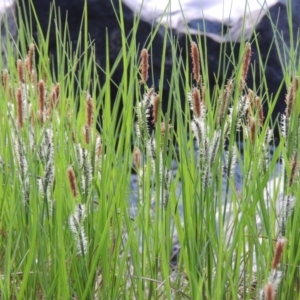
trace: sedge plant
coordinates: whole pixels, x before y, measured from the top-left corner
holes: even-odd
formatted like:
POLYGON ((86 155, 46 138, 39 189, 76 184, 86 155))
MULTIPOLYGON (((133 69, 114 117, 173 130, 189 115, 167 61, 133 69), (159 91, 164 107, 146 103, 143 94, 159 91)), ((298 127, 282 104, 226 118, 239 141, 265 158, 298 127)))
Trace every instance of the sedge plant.
MULTIPOLYGON (((0 112, 0 294, 3 299, 200 299, 296 299, 299 295, 298 281, 299 191, 298 185, 299 167, 299 77, 294 73, 286 97, 286 109, 276 125, 272 120, 275 100, 265 99, 247 84, 247 75, 251 70, 251 42, 242 43, 234 74, 212 92, 208 79, 207 54, 203 40, 189 43, 190 56, 186 62, 178 54, 176 40, 166 29, 163 37, 165 60, 167 46, 171 48, 173 67, 169 84, 172 91, 167 110, 163 112, 161 92, 164 72, 162 67, 160 86, 147 86, 151 70, 151 37, 141 50, 134 36, 140 21, 136 17, 133 30, 126 36, 122 9, 115 9, 122 34, 122 49, 114 65, 105 64, 106 81, 100 83, 97 76, 97 66, 93 44, 88 38, 87 9, 85 5, 82 22, 82 34, 75 49, 70 40, 67 25, 61 24, 58 11, 52 6, 51 15, 55 19, 58 65, 53 68, 48 56, 49 33, 44 35, 38 25, 38 40, 32 40, 31 24, 34 14, 21 19, 16 43, 8 47, 6 66, 1 61, 2 75, 0 112), (119 93, 111 100, 111 78, 120 62, 127 71, 118 85, 119 93), (274 126, 281 126, 276 148, 272 147, 274 126), (185 89, 186 101, 181 101, 180 87, 185 89), (270 106, 266 116, 263 112, 264 101, 270 106)), ((153 34, 158 34, 158 27, 153 27, 153 34)))

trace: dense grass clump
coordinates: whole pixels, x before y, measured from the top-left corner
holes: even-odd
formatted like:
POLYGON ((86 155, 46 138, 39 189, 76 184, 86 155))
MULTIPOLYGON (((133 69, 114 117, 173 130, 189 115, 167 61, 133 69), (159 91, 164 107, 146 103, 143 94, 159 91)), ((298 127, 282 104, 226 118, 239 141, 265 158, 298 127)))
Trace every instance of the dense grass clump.
MULTIPOLYGON (((292 78, 286 98, 286 112, 279 118, 280 135, 274 148, 273 131, 277 125, 272 122, 274 103, 264 99, 247 85, 247 76, 251 63, 251 41, 242 45, 234 74, 211 94, 202 48, 195 42, 190 43, 192 68, 175 54, 176 44, 166 31, 165 46, 170 43, 173 50, 173 76, 169 86, 173 92, 166 111, 162 111, 159 87, 148 86, 147 82, 151 68, 151 40, 139 54, 134 51, 137 47, 133 34, 129 44, 126 36, 122 36, 122 51, 120 59, 127 71, 118 85, 119 91, 116 99, 110 99, 110 80, 115 66, 107 66, 105 83, 99 84, 93 46, 87 39, 80 39, 76 49, 72 49, 67 28, 61 28, 58 17, 54 11, 57 26, 58 54, 62 66, 54 73, 47 55, 47 37, 40 32, 38 41, 32 41, 29 20, 21 20, 16 45, 10 45, 6 68, 1 61, 2 76, 0 112, 0 294, 3 299, 283 299, 296 299, 299 292, 299 181, 299 81, 297 74, 292 78), (178 81, 186 82, 186 105, 182 107, 178 81), (264 115, 262 107, 264 101, 269 102, 268 114, 264 115)), ((82 30, 88 31, 83 17, 82 30)), ((119 26, 124 27, 121 14, 119 26)))

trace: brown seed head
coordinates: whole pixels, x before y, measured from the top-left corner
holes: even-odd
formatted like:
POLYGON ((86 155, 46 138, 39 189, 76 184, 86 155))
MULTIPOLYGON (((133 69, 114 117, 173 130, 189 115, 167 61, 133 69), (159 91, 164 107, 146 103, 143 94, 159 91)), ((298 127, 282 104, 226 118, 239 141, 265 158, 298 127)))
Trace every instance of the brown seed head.
POLYGON ((57 83, 54 88, 54 91, 56 98, 57 103, 59 101, 60 93, 60 85, 61 84, 57 83))
POLYGON ((153 109, 152 117, 152 121, 155 125, 156 124, 158 115, 159 105, 159 95, 155 95, 152 101, 153 109))
POLYGON ((36 73, 35 69, 32 69, 30 76, 30 82, 33 84, 35 84, 36 80, 36 73))
POLYGON ((24 83, 25 79, 24 72, 23 62, 19 59, 17 61, 17 66, 18 78, 19 82, 24 83))
POLYGON ((172 128, 173 130, 173 126, 170 124, 169 123, 167 129, 166 126, 165 122, 161 122, 161 132, 162 136, 165 136, 167 130, 169 132, 172 128))
POLYGON ((86 123, 83 128, 83 131, 84 139, 87 145, 88 144, 90 143, 91 132, 90 128, 91 129, 91 127, 89 127, 86 123))
POLYGON ((259 122, 260 127, 263 127, 264 115, 263 108, 261 105, 261 108, 260 108, 258 113, 259 115, 258 114, 259 122))
POLYGON ((292 111, 294 107, 297 94, 297 93, 299 86, 299 79, 296 77, 294 77, 291 85, 288 90, 285 100, 286 104, 286 108, 285 113, 287 118, 290 117, 292 111))
POLYGON ((263 126, 264 117, 263 106, 261 102, 261 99, 260 98, 256 96, 254 100, 254 104, 255 108, 258 113, 258 119, 260 128, 261 127, 263 126))
POLYGON ((200 92, 198 88, 193 88, 192 91, 192 106, 194 115, 198 118, 200 118, 202 113, 201 108, 202 102, 200 92))
POLYGON ((98 133, 96 140, 96 154, 97 158, 101 158, 100 157, 102 153, 102 142, 101 137, 98 133))
POLYGON ((149 57, 148 50, 146 49, 142 49, 140 57, 141 57, 140 69, 141 77, 141 83, 146 83, 147 79, 148 81, 148 76, 149 63, 148 65, 149 57))
POLYGON ((4 71, 3 69, 2 76, 2 84, 4 92, 6 92, 8 85, 8 78, 9 80, 8 75, 8 71, 6 68, 4 71))
POLYGON ((47 113, 47 115, 50 115, 52 111, 57 106, 59 102, 60 88, 60 86, 58 82, 54 87, 50 95, 50 99, 49 106, 47 113))
POLYGON ((249 99, 250 104, 252 104, 254 100, 255 96, 255 95, 254 91, 249 88, 248 89, 248 95, 247 95, 249 99))
POLYGON ((250 133, 249 135, 251 143, 254 144, 255 140, 256 132, 256 125, 255 118, 254 118, 250 116, 248 119, 249 133, 250 133))
POLYGON ((72 130, 71 135, 72 142, 75 144, 77 140, 76 139, 76 135, 75 130, 72 130))
POLYGON ((251 49, 251 45, 248 41, 245 46, 245 53, 243 58, 242 67, 241 81, 241 85, 240 86, 241 90, 244 89, 246 80, 251 60, 251 53, 252 55, 251 49))
POLYGON ((29 74, 31 74, 33 69, 33 67, 35 56, 35 47, 33 43, 32 42, 29 46, 29 50, 27 54, 26 61, 26 67, 29 74))
POLYGON ((134 166, 136 170, 140 168, 141 164, 141 152, 139 148, 135 147, 133 154, 133 160, 134 166))
POLYGON ((296 99, 297 95, 297 92, 299 88, 299 79, 298 77, 294 77, 292 85, 293 95, 293 99, 297 100, 296 99))
POLYGON ((275 292, 274 285, 272 283, 268 283, 265 287, 264 293, 265 291, 265 298, 263 299, 268 300, 275 300, 275 292))
POLYGON ((86 100, 86 126, 90 128, 92 127, 93 113, 93 102, 91 97, 88 93, 86 100))
POLYGON ((69 166, 68 171, 67 169, 67 174, 70 187, 73 197, 76 198, 78 194, 77 188, 76 179, 75 173, 72 166, 69 166))
POLYGON ((292 156, 290 163, 291 171, 289 182, 289 186, 291 186, 293 183, 297 174, 299 167, 297 156, 297 151, 295 151, 292 156))
POLYGON ((223 119, 225 114, 228 107, 229 102, 233 87, 233 83, 232 79, 229 79, 225 89, 222 95, 224 97, 220 97, 220 104, 218 114, 218 125, 220 125, 223 119))
POLYGON ((39 121, 43 124, 45 121, 45 84, 43 80, 40 80, 38 84, 38 100, 39 106, 38 117, 39 121))
POLYGON ((29 115, 29 119, 31 123, 32 127, 36 126, 35 125, 35 119, 34 112, 32 106, 31 106, 29 115))
POLYGON ((277 269, 281 261, 281 259, 284 249, 286 243, 286 239, 284 238, 279 238, 276 243, 275 247, 275 251, 274 256, 272 262, 272 266, 271 264, 272 269, 277 269))
POLYGON ((199 51, 196 43, 194 42, 192 42, 191 45, 191 54, 193 70, 193 79, 198 83, 200 79, 200 66, 199 51))
POLYGON ((233 89, 233 80, 231 79, 230 78, 227 82, 226 89, 226 93, 232 94, 231 93, 233 89))

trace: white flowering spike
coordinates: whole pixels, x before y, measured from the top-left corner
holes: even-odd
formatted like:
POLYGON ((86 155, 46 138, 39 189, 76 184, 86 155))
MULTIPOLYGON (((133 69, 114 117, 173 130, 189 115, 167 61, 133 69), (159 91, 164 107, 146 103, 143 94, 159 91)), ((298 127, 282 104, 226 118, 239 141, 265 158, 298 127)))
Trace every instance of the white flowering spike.
POLYGON ((143 200, 144 192, 144 183, 145 169, 143 166, 141 169, 140 167, 137 173, 138 192, 139 197, 140 201, 141 206, 144 202, 143 200))
POLYGON ((210 186, 212 182, 212 178, 211 169, 209 165, 207 165, 209 164, 205 165, 205 169, 203 173, 202 180, 202 186, 203 190, 205 190, 210 186))
POLYGON ((224 170, 224 174, 230 178, 234 177, 236 173, 237 154, 237 147, 233 145, 231 154, 230 156, 229 152, 226 152, 224 170))
POLYGON ((86 149, 82 149, 82 157, 83 163, 81 171, 82 172, 81 177, 81 186, 83 194, 88 194, 91 188, 92 181, 93 177, 93 172, 90 155, 88 151, 86 149))
POLYGON ((98 135, 96 136, 95 153, 95 166, 98 166, 96 165, 101 164, 102 148, 102 141, 100 135, 98 135))
POLYGON ((285 236, 287 220, 290 215, 292 214, 295 204, 295 197, 290 195, 282 197, 281 207, 279 219, 279 226, 280 236, 285 236))
POLYGON ((26 156, 26 149, 25 145, 22 140, 20 136, 16 136, 12 139, 14 139, 14 145, 15 157, 18 167, 18 171, 19 179, 21 183, 22 187, 22 191, 23 199, 25 205, 28 204, 29 200, 30 192, 30 185, 28 175, 28 164, 26 156))
POLYGON ((209 151, 209 161, 210 167, 212 167, 215 161, 217 154, 217 153, 219 149, 221 136, 221 132, 219 131, 215 131, 214 134, 213 140, 210 146, 209 151))
POLYGON ((76 242, 77 249, 78 253, 79 254, 83 256, 87 253, 87 240, 84 229, 83 224, 84 221, 86 217, 85 207, 86 206, 82 204, 78 204, 75 209, 74 213, 69 217, 69 222, 70 228, 76 242))
POLYGON ((18 165, 19 175, 22 181, 26 177, 28 170, 28 164, 26 156, 26 152, 25 145, 22 140, 21 137, 16 136, 14 139, 14 144, 15 154, 16 160, 18 165))
POLYGON ((280 121, 281 129, 281 133, 284 138, 288 137, 287 136, 287 122, 288 122, 286 117, 283 113, 281 116, 281 123, 280 121))
POLYGON ((147 146, 148 154, 151 159, 152 169, 153 167, 155 171, 155 161, 157 156, 156 149, 156 142, 154 138, 152 138, 147 142, 147 146))
POLYGON ((170 187, 172 176, 172 170, 165 169, 164 176, 163 186, 162 191, 161 198, 161 202, 165 208, 168 205, 170 193, 170 187))
MULTIPOLYGON (((239 132, 241 125, 242 127, 244 117, 246 116, 248 109, 250 105, 250 101, 248 96, 241 96, 239 100, 237 110, 237 118, 236 131, 239 132)), ((232 109, 234 108, 231 108, 231 116, 232 114, 232 109)), ((247 134, 248 134, 246 130, 245 132, 247 134)))
POLYGON ((193 119, 191 123, 191 128, 196 139, 198 148, 200 149, 201 144, 206 138, 206 130, 204 121, 196 119, 193 119))
POLYGON ((146 93, 144 94, 143 99, 142 101, 138 103, 136 108, 137 122, 135 126, 136 128, 136 133, 139 138, 141 138, 144 133, 147 132, 150 136, 154 128, 153 117, 152 112, 153 114, 153 107, 154 99, 158 97, 158 95, 153 91, 155 90, 151 89, 146 93))
POLYGON ((77 143, 75 146, 75 150, 77 162, 79 167, 82 168, 83 164, 83 149, 80 143, 77 143))
POLYGON ((51 128, 47 129, 46 128, 43 138, 42 145, 42 149, 41 151, 43 160, 45 165, 44 178, 47 184, 48 185, 52 185, 54 181, 54 146, 53 135, 53 131, 51 128))
POLYGON ((90 155, 88 151, 82 147, 80 143, 79 143, 75 145, 75 149, 77 161, 80 169, 81 171, 81 185, 82 193, 87 195, 89 192, 91 187, 93 176, 93 170, 92 163, 90 155))

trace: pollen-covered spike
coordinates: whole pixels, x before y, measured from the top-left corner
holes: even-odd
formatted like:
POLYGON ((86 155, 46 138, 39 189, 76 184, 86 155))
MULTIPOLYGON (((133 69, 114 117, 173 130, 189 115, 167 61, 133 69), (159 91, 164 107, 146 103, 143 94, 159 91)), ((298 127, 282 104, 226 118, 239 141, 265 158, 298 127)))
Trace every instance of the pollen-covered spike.
POLYGON ((86 212, 85 205, 81 204, 78 204, 75 209, 74 213, 69 217, 69 224, 70 228, 75 240, 78 254, 82 255, 83 257, 87 252, 87 240, 84 229, 83 224, 84 221, 86 217, 86 212))
POLYGON ((286 115, 287 114, 282 114, 281 117, 280 123, 281 133, 284 138, 288 137, 287 136, 287 135, 288 119, 286 115))
POLYGON ((291 186, 292 185, 297 174, 299 168, 298 167, 298 162, 297 151, 295 151, 292 156, 292 158, 290 162, 291 172, 289 180, 289 186, 291 186))
POLYGON ((81 186, 83 194, 89 194, 93 177, 93 170, 89 153, 86 149, 82 149, 82 155, 83 163, 81 173, 82 171, 81 180, 81 186))
POLYGON ((77 143, 75 146, 75 150, 77 162, 79 167, 82 168, 83 164, 83 149, 80 143, 77 143))
POLYGON ((288 196, 283 196, 281 202, 280 220, 279 221, 279 230, 280 236, 285 236, 286 230, 286 226, 288 218, 292 213, 294 209, 295 203, 295 197, 291 195, 286 195, 288 196))
POLYGON ((156 157, 156 143, 154 138, 150 138, 150 140, 149 140, 147 145, 148 149, 149 156, 150 156, 153 161, 155 161, 156 157))
POLYGON ((212 177, 211 176, 211 169, 209 165, 207 165, 206 164, 205 169, 203 173, 202 182, 202 186, 205 191, 209 186, 210 186, 212 177))
POLYGON ((26 157, 26 149, 21 137, 16 137, 14 138, 14 142, 16 159, 18 164, 19 170, 19 174, 22 181, 24 181, 25 178, 27 174, 28 168, 28 163, 26 157))
POLYGON ((272 269, 269 278, 269 283, 272 283, 273 285, 274 290, 275 294, 276 295, 278 288, 282 278, 282 271, 280 271, 277 269, 272 269))
POLYGON ((193 119, 191 123, 191 128, 195 137, 197 142, 197 145, 200 149, 200 142, 201 144, 206 137, 205 123, 201 120, 195 119, 193 119))
POLYGON ((164 181, 163 188, 162 203, 165 208, 166 208, 169 202, 170 192, 170 187, 172 176, 172 171, 167 169, 165 169, 164 174, 164 181))
POLYGON ((45 130, 42 146, 44 147, 44 154, 45 172, 44 170, 45 176, 44 176, 46 184, 49 186, 53 185, 54 179, 54 149, 53 134, 53 130, 50 128, 45 130))
POLYGON ((233 178, 236 173, 236 169, 237 155, 237 147, 233 145, 231 153, 230 152, 226 155, 224 171, 225 175, 231 178, 232 176, 233 178))
POLYGON ((209 161, 210 167, 212 167, 215 161, 219 148, 221 136, 221 132, 219 131, 215 131, 212 143, 211 144, 209 151, 209 161))
POLYGON ((282 277, 282 272, 276 269, 272 269, 270 274, 269 276, 268 283, 265 285, 260 294, 260 299, 263 300, 275 300, 279 285, 281 281, 282 277))

